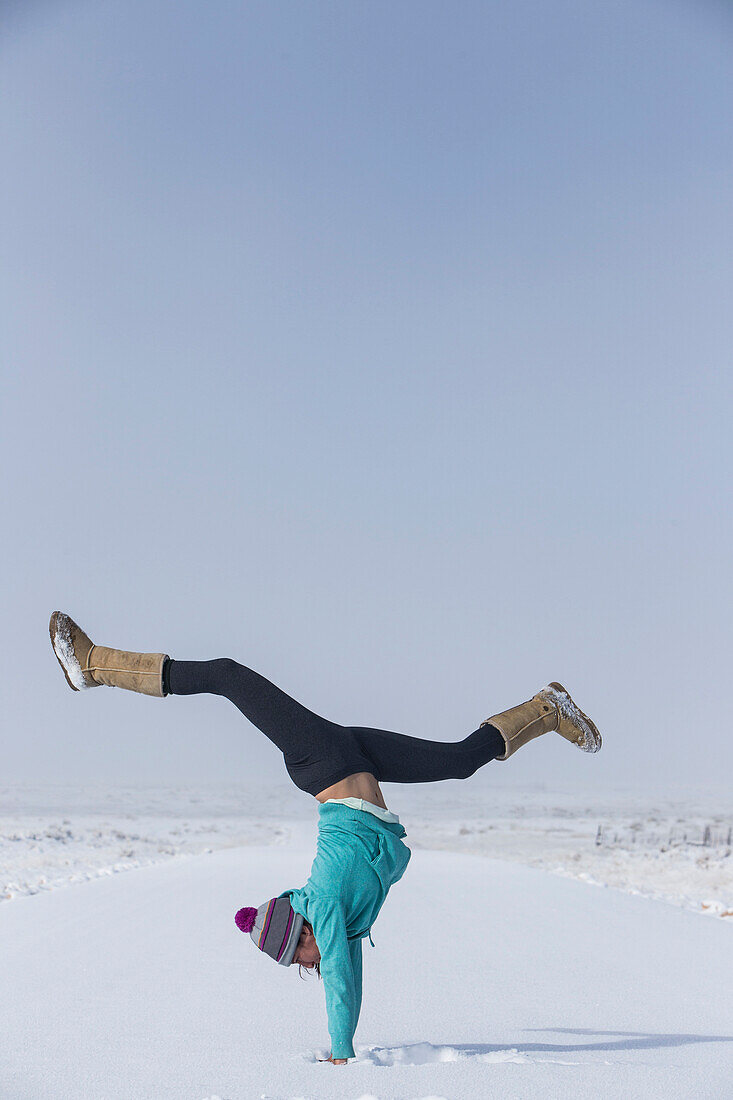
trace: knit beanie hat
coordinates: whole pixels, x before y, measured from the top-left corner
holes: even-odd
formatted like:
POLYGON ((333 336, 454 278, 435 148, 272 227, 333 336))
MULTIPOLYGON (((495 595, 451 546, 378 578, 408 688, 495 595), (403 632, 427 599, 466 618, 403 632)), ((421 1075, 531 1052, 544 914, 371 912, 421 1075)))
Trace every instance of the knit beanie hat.
POLYGON ((248 907, 240 909, 235 916, 237 927, 243 932, 249 932, 256 946, 270 956, 281 965, 290 965, 297 948, 303 923, 303 916, 293 909, 287 896, 269 899, 258 908, 248 907))

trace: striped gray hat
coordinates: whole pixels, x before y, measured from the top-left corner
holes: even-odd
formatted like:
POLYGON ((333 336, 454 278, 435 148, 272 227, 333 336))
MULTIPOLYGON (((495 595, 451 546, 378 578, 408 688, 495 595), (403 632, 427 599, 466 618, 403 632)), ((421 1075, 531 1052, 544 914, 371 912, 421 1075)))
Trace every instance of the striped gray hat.
POLYGON ((303 917, 293 909, 287 896, 281 896, 267 901, 258 908, 246 907, 239 910, 234 917, 237 927, 243 932, 249 932, 256 946, 282 965, 290 965, 298 944, 303 923, 303 917))

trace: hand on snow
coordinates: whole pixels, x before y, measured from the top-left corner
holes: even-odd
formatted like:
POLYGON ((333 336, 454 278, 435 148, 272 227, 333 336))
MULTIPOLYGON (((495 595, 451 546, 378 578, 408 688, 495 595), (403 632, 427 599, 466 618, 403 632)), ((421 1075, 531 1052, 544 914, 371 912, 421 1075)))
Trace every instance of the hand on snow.
POLYGON ((329 1057, 325 1059, 317 1059, 321 1062, 330 1062, 335 1065, 343 1065, 348 1063, 348 1059, 334 1059, 330 1054, 329 1057))

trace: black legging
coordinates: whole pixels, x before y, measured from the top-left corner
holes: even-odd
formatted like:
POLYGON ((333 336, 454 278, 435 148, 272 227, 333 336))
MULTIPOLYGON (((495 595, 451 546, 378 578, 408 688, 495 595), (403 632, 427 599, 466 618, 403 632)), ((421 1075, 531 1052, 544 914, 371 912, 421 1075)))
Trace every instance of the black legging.
POLYGON ((482 726, 461 741, 453 743, 431 741, 379 729, 337 725, 313 713, 259 674, 229 658, 207 661, 166 660, 163 672, 163 689, 166 694, 183 695, 210 693, 226 697, 282 751, 288 773, 298 788, 314 796, 345 777, 356 772, 371 772, 379 782, 422 783, 470 776, 480 767, 505 751, 502 735, 492 726, 482 726))

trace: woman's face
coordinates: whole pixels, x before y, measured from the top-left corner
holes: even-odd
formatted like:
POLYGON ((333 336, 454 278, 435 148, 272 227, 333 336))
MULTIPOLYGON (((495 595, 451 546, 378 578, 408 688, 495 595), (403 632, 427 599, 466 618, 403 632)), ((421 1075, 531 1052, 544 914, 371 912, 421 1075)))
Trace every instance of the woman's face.
POLYGON ((295 952, 291 964, 299 964, 309 969, 317 962, 319 962, 321 957, 312 930, 304 923, 302 927, 300 938, 295 952))

